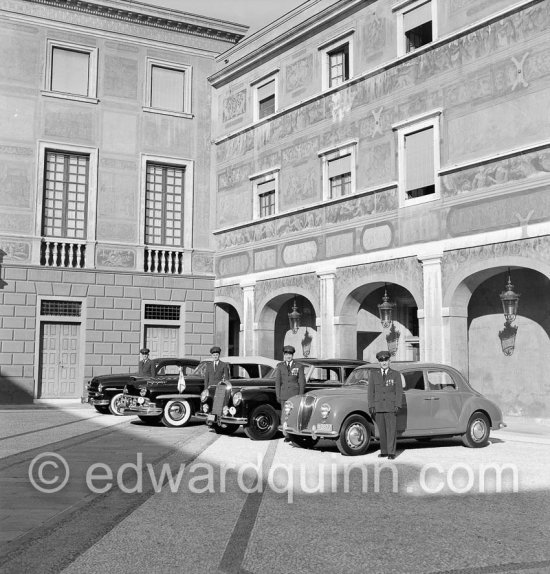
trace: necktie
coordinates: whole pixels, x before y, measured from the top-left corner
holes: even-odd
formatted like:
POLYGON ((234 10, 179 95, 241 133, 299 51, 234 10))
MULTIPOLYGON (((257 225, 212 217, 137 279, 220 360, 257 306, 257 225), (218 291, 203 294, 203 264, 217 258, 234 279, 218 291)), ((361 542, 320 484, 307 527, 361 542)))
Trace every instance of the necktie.
POLYGON ((387 370, 383 370, 383 381, 386 382, 386 378, 387 370))
POLYGON ((218 364, 218 362, 214 362, 214 368, 216 371, 218 364))
POLYGON ((291 371, 291 363, 289 362, 287 362, 287 370, 289 374, 291 371))

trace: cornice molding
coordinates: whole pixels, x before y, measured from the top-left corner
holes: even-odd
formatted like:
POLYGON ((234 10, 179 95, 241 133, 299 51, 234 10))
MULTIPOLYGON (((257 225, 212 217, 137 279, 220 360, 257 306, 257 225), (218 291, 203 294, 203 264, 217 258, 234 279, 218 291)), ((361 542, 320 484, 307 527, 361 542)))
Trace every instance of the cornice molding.
POLYGON ((110 19, 196 36, 236 43, 244 37, 248 27, 233 23, 198 16, 179 11, 160 8, 150 5, 132 1, 127 6, 121 1, 108 1, 98 2, 87 0, 25 0, 31 3, 59 8, 110 19))

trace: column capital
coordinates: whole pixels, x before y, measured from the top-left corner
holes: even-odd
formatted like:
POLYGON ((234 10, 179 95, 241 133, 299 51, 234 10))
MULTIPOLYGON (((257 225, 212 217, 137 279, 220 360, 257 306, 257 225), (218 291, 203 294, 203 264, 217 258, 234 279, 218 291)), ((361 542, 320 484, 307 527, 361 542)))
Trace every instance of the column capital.
POLYGON ((244 281, 240 283, 240 287, 244 290, 251 290, 255 288, 256 282, 257 281, 253 280, 251 281, 244 281))
POLYGON ((429 265, 440 264, 443 256, 443 251, 439 252, 431 252, 421 253, 417 255, 417 259, 424 265, 429 265))
POLYGON ((336 276, 336 270, 334 269, 335 270, 330 270, 318 272, 316 273, 319 278, 322 279, 334 279, 336 276))

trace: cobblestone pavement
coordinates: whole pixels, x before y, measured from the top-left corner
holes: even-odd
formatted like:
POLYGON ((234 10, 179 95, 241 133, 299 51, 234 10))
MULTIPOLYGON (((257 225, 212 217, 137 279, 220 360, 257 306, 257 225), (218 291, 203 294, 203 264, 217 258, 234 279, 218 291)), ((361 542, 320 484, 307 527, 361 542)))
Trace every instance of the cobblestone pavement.
POLYGON ((507 420, 508 428, 492 433, 491 445, 482 449, 466 449, 459 440, 400 441, 397 459, 391 462, 378 458, 376 445, 364 457, 342 457, 330 442, 321 442, 314 450, 303 450, 281 440, 253 443, 241 432, 229 437, 215 435, 200 423, 179 430, 145 425, 136 419, 97 414, 90 408, 73 405, 43 406, 28 408, 0 408, 0 572, 127 573, 139 570, 152 572, 303 573, 367 572, 385 574, 445 573, 460 574, 512 572, 526 574, 550 572, 550 426, 547 421, 507 420), (31 482, 43 489, 58 487, 54 474, 65 469, 60 457, 66 462, 71 476, 57 493, 40 492, 31 482), (45 453, 52 453, 57 459, 45 459, 45 453))

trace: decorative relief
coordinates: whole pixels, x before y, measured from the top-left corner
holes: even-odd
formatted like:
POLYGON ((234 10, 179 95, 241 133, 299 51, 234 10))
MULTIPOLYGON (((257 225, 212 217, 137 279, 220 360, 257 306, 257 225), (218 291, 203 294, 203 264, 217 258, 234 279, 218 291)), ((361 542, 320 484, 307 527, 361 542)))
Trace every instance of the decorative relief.
POLYGON ((326 207, 326 220, 327 224, 333 224, 351 220, 369 215, 375 212, 376 202, 374 193, 354 199, 348 199, 346 202, 338 203, 326 207))
POLYGON ((296 140, 291 146, 287 147, 282 150, 282 164, 287 165, 291 163, 302 163, 311 157, 316 157, 320 148, 319 137, 314 137, 301 140, 296 140))
POLYGON ((32 233, 34 223, 34 219, 25 214, 10 213, 10 217, 0 217, 0 230, 3 231, 19 235, 20 234, 24 234, 28 235, 32 233))
POLYGON ((62 137, 69 139, 73 139, 89 141, 93 140, 93 115, 88 112, 69 112, 65 109, 57 111, 50 107, 46 110, 44 131, 46 135, 62 137))
POLYGON ((363 53, 369 60, 378 59, 379 55, 382 52, 381 47, 386 45, 386 21, 378 16, 376 12, 373 12, 372 16, 368 18, 362 35, 362 46, 364 46, 363 53))
POLYGON ((0 145, 0 154, 7 155, 24 156, 28 157, 34 155, 34 151, 32 148, 17 146, 4 145, 0 145))
POLYGON ((103 248, 98 248, 96 258, 96 262, 98 266, 103 267, 134 268, 135 268, 135 254, 133 250, 127 249, 103 248))
POLYGON ((138 75, 138 64, 136 60, 110 55, 105 55, 104 89, 105 95, 133 99, 137 99, 138 75))
POLYGON ((214 265, 213 257, 211 254, 199 253, 193 253, 192 258, 192 268, 194 272, 207 273, 213 273, 214 265))
POLYGON ((280 151, 264 154, 259 156, 257 160, 257 167, 256 171, 263 171, 280 165, 280 151))
POLYGON ((254 171, 254 166, 253 162, 246 162, 248 163, 225 168, 222 172, 218 172, 218 191, 226 189, 232 188, 241 183, 249 181, 249 177, 254 171))
POLYGON ((237 302, 242 302, 242 289, 240 285, 234 284, 215 288, 215 297, 230 299, 237 302))
POLYGON ((134 161, 123 160, 111 158, 101 157, 100 160, 100 166, 106 169, 125 170, 137 172, 139 168, 138 164, 134 161))
POLYGON ((280 237, 294 233, 312 229, 319 229, 323 224, 323 215, 321 209, 313 212, 306 212, 291 216, 282 220, 278 220, 275 234, 280 237))
POLYGON ((492 198, 482 202, 477 202, 464 206, 457 206, 450 209, 447 219, 447 232, 452 236, 464 235, 479 232, 484 232, 494 229, 506 229, 527 223, 550 219, 550 190, 548 186, 534 192, 511 196, 498 199, 492 198))
POLYGON ((298 288, 309 293, 314 301, 319 301, 319 281, 315 274, 308 274, 296 275, 257 282, 255 289, 255 316, 259 316, 261 309, 258 307, 263 304, 267 296, 282 290, 284 291, 291 292, 298 288))
POLYGON ((218 269, 218 275, 222 277, 234 275, 239 275, 247 273, 249 271, 250 263, 250 259, 248 253, 244 253, 236 255, 230 256, 220 258, 217 263, 218 269))
POLYGON ((311 240, 310 241, 302 242, 285 246, 282 254, 282 258, 285 265, 295 265, 301 263, 310 262, 316 259, 318 251, 317 241, 311 240))
POLYGON ((325 249, 327 258, 339 257, 344 255, 353 254, 355 250, 355 234, 353 230, 342 233, 327 235, 325 239, 325 249))
POLYGON ((443 195, 453 196, 473 191, 490 188, 494 186, 519 181, 538 176, 544 176, 550 172, 550 148, 525 153, 512 157, 487 163, 442 176, 441 181, 441 190, 443 195))
POLYGON ((29 174, 30 164, 17 161, 9 163, 5 162, 0 163, 0 205, 14 207, 30 207, 30 195, 32 188, 31 183, 31 174, 29 174))
POLYGON ((244 89, 223 99, 222 104, 222 121, 226 122, 243 115, 246 111, 246 104, 247 94, 246 89, 244 89))
POLYGON ((0 250, 6 254, 3 257, 4 261, 15 261, 19 262, 28 261, 30 258, 30 253, 31 249, 30 244, 26 242, 14 241, 8 241, 4 240, 0 242, 0 250))
POLYGON ((303 87, 308 86, 312 83, 313 77, 313 55, 310 55, 291 64, 286 67, 286 91, 287 93, 303 87))
POLYGON ((365 251, 372 251, 389 247, 391 246, 393 235, 393 227, 387 224, 377 226, 367 227, 364 229, 362 239, 362 246, 365 251))
POLYGON ((249 192, 247 190, 240 192, 231 192, 219 193, 217 196, 218 209, 217 210, 217 226, 222 227, 234 225, 243 221, 249 221, 252 217, 252 205, 249 192))
POLYGON ((222 162, 236 158, 240 158, 254 149, 254 135, 252 131, 248 131, 237 135, 219 144, 216 151, 217 155, 217 161, 222 162))
POLYGON ((290 173, 284 173, 284 179, 281 183, 280 205, 284 210, 286 206, 297 206, 317 197, 320 193, 318 181, 320 165, 316 162, 314 163, 318 170, 312 169, 311 162, 294 167, 290 173))
POLYGON ((275 268, 277 265, 277 253, 275 248, 271 248, 273 249, 268 249, 254 252, 254 271, 261 271, 275 268))
POLYGON ((339 294, 339 298, 345 296, 362 281, 366 284, 370 283, 375 275, 385 277, 399 285, 408 285, 412 284, 416 285, 419 293, 423 293, 423 279, 422 266, 416 257, 409 257, 360 265, 338 269, 336 279, 335 292, 339 294))
POLYGON ((457 274, 459 270, 472 263, 484 261, 493 261, 496 259, 519 257, 534 261, 543 261, 550 265, 550 236, 543 236, 534 238, 486 245, 450 251, 444 253, 441 264, 442 280, 443 285, 447 286, 450 282, 457 274))

